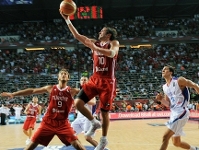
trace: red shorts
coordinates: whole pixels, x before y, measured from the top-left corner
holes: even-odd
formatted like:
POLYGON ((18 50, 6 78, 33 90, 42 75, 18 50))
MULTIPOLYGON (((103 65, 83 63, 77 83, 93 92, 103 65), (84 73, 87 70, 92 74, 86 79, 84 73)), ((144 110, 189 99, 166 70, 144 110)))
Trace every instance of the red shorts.
POLYGON ((34 129, 36 121, 36 117, 29 117, 27 116, 25 121, 23 125, 23 129, 27 131, 30 127, 31 128, 34 129))
POLYGON ((116 79, 104 78, 97 77, 91 76, 88 82, 89 83, 85 83, 82 88, 83 88, 84 92, 85 92, 89 99, 91 99, 96 96, 98 95, 100 100, 99 108, 101 108, 105 110, 111 110, 112 106, 112 103, 116 95, 116 79))
POLYGON ((70 145, 71 142, 76 140, 78 139, 76 135, 75 137, 75 133, 72 127, 71 126, 70 122, 67 120, 63 120, 61 121, 57 120, 45 119, 45 121, 42 121, 40 125, 36 131, 35 132, 31 140, 35 143, 41 144, 42 145, 47 146, 55 135, 57 135, 60 140, 67 146, 70 145))

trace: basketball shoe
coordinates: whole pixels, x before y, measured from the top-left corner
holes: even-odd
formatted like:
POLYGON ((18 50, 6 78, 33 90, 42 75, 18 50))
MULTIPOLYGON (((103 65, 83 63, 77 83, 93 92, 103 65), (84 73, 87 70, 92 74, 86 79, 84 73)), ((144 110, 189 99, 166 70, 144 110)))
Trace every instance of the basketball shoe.
POLYGON ((94 150, 106 150, 107 148, 106 147, 108 144, 108 140, 103 138, 101 138, 100 141, 97 146, 94 150))
POLYGON ((101 122, 97 120, 95 120, 94 124, 93 122, 91 126, 85 135, 88 136, 93 136, 94 135, 96 130, 100 128, 101 128, 101 122))

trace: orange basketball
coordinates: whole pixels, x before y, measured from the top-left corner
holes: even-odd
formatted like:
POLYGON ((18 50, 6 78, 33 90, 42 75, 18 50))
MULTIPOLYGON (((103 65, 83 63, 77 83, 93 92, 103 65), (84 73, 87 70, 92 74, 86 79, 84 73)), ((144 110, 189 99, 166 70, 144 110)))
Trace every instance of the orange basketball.
POLYGON ((63 13, 64 14, 68 16, 73 15, 76 11, 76 4, 71 0, 63 0, 60 4, 60 9, 63 13))

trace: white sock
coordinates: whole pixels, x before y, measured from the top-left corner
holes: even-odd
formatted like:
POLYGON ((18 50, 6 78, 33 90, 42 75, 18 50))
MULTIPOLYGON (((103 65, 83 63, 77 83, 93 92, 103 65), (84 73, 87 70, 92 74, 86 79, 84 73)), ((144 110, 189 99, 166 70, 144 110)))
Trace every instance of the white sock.
POLYGON ((196 147, 192 146, 191 145, 189 150, 196 150, 196 147))
POLYGON ((102 136, 101 139, 106 140, 108 138, 106 136, 102 136))

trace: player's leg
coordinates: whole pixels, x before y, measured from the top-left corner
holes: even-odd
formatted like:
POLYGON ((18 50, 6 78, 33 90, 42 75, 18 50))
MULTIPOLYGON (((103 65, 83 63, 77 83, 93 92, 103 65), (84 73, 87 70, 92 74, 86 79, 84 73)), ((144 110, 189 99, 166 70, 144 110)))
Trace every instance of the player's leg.
POLYGON ((189 119, 185 117, 185 118, 177 120, 176 125, 177 123, 175 130, 174 129, 175 133, 176 134, 172 137, 172 141, 174 146, 179 147, 185 149, 192 150, 196 150, 197 147, 193 146, 192 146, 189 144, 183 141, 181 141, 181 136, 184 135, 183 128, 187 122, 188 120, 189 119))
POLYGON ((30 119, 28 118, 27 117, 23 125, 23 132, 27 137, 27 138, 25 142, 27 146, 30 142, 29 130, 30 128, 29 129, 30 123, 30 119))
POLYGON ((23 130, 24 134, 28 137, 29 137, 28 130, 24 129, 23 130))
POLYGON ((105 148, 108 144, 107 136, 109 127, 110 120, 109 116, 109 112, 112 108, 112 103, 116 95, 116 83, 115 79, 101 79, 99 83, 100 83, 99 86, 102 87, 107 87, 105 88, 99 92, 100 105, 100 110, 102 118, 102 138, 101 136, 100 141, 95 149, 96 150, 100 150, 105 149, 105 148))
POLYGON ((77 96, 77 98, 75 100, 75 105, 78 110, 79 111, 86 117, 90 120, 93 120, 94 118, 91 113, 84 105, 90 100, 86 94, 83 89, 81 89, 77 96))
POLYGON ((24 150, 34 150, 38 145, 38 143, 30 142, 24 150))
POLYGON ((85 137, 86 141, 87 141, 95 147, 98 145, 98 142, 93 139, 94 135, 90 136, 87 136, 86 134, 88 130, 89 130, 91 126, 91 123, 87 118, 84 123, 84 129, 85 137))
POLYGON ((95 147, 98 145, 98 142, 91 137, 93 136, 86 136, 85 134, 85 138, 87 142, 88 142, 95 147))
POLYGON ((92 88, 88 87, 85 87, 84 85, 84 87, 88 94, 89 93, 90 93, 88 97, 87 94, 83 91, 85 90, 81 89, 77 96, 77 99, 75 101, 76 108, 87 118, 91 121, 92 125, 91 127, 86 134, 88 136, 90 136, 94 134, 97 129, 101 128, 101 123, 93 117, 90 111, 84 106, 85 104, 86 103, 92 98, 94 97, 96 93, 92 92, 92 88))
POLYGON ((27 132, 28 132, 28 134, 29 140, 32 136, 33 130, 32 128, 29 128, 27 132))
POLYGON ((76 140, 75 140, 70 143, 75 149, 80 150, 87 150, 85 148, 78 139, 76 140))
POLYGON ((28 116, 24 122, 23 127, 23 131, 25 135, 29 137, 29 130, 31 123, 31 118, 29 117, 28 116))
POLYGON ((107 136, 109 126, 110 120, 109 116, 109 112, 110 111, 101 109, 102 123, 102 136, 107 136))
POLYGON ((174 132, 172 130, 168 129, 167 129, 163 136, 161 148, 160 146, 160 150, 166 150, 168 146, 170 138, 174 135, 174 132))
POLYGON ((26 149, 31 150, 33 149, 31 148, 35 148, 38 144, 40 144, 44 146, 48 146, 48 145, 54 136, 55 134, 55 132, 57 128, 55 126, 53 127, 46 123, 45 123, 42 121, 37 129, 33 135, 31 139, 31 141, 29 145, 28 145, 26 149))
POLYGON ((110 121, 109 116, 109 112, 110 111, 106 110, 101 109, 102 123, 102 138, 101 136, 100 141, 97 146, 94 150, 100 150, 105 149, 105 148, 108 144, 107 135, 110 121))
POLYGON ((86 150, 85 148, 78 139, 78 138, 75 134, 75 132, 73 128, 71 127, 70 122, 66 121, 63 125, 62 123, 62 126, 60 126, 58 131, 56 131, 57 135, 56 133, 57 136, 62 142, 63 143, 67 146, 71 144, 75 149, 80 150, 86 150))
POLYGON ((183 149, 192 150, 196 150, 196 147, 192 147, 192 149, 191 149, 191 145, 188 144, 188 143, 181 141, 181 137, 179 136, 174 136, 173 138, 172 136, 172 141, 174 146, 183 148, 183 149))

